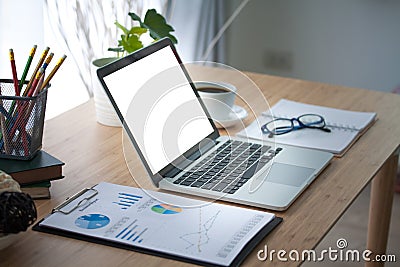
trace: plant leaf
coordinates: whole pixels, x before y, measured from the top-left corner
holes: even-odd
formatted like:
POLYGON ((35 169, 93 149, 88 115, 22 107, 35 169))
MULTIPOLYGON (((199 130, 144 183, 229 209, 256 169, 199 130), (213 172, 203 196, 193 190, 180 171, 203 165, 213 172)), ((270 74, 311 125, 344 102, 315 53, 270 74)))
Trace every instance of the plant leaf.
POLYGON ((169 33, 174 31, 173 27, 167 23, 165 19, 162 15, 157 13, 155 9, 149 9, 146 13, 145 18, 143 24, 140 20, 138 20, 142 27, 144 27, 148 29, 152 38, 157 40, 162 38, 165 37, 169 37, 173 43, 177 44, 177 39, 171 34, 169 33))
POLYGON ((122 46, 126 52, 131 53, 143 47, 143 45, 138 36, 136 35, 129 35, 131 36, 127 36, 127 38, 121 38, 121 40, 119 40, 119 46, 122 46))
MULTIPOLYGON (((121 40, 119 40, 119 42, 124 41, 126 41, 128 37, 127 35, 122 34, 121 36, 121 40)), ((119 43, 119 45, 120 45, 120 44, 119 43)))
POLYGON ((119 47, 115 48, 108 48, 108 51, 117 52, 117 53, 122 52, 124 51, 122 47, 119 47))
POLYGON ((143 22, 138 15, 133 12, 128 13, 132 20, 139 22, 140 27, 137 26, 133 27, 129 30, 117 21, 115 21, 115 25, 124 32, 123 33, 120 40, 118 40, 118 48, 109 48, 108 51, 121 52, 125 51, 131 53, 143 47, 143 43, 139 39, 142 34, 149 31, 151 37, 155 40, 157 40, 165 37, 169 37, 173 43, 177 44, 177 39, 170 33, 174 31, 173 27, 168 24, 165 19, 162 15, 157 13, 155 9, 149 9, 146 13, 144 21, 143 22))
POLYGON ((147 32, 147 29, 146 28, 138 27, 132 27, 129 32, 129 34, 133 34, 140 35, 147 32))
POLYGON ((114 24, 118 27, 117 28, 121 29, 124 33, 126 35, 130 34, 129 33, 128 29, 126 28, 117 21, 116 20, 114 24))
POLYGON ((129 12, 128 15, 133 19, 131 20, 138 21, 141 25, 142 23, 141 18, 136 14, 133 12, 129 12))

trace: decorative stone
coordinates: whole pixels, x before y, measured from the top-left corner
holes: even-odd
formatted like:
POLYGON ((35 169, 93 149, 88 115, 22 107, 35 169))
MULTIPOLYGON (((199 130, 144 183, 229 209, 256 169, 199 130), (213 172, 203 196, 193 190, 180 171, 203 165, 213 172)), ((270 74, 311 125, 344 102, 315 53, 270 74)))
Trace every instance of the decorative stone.
POLYGON ((9 175, 1 170, 0 171, 0 194, 3 192, 21 192, 20 185, 9 175))

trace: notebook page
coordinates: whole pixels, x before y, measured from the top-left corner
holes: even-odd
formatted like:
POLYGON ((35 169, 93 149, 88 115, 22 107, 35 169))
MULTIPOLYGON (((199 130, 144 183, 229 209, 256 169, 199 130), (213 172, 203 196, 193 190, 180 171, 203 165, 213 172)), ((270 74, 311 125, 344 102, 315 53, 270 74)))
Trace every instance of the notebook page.
MULTIPOLYGON (((325 107, 320 106, 301 103, 284 99, 282 99, 272 107, 271 111, 273 116, 276 118, 284 117, 285 118, 291 118, 300 116, 300 115, 309 113, 321 115, 325 120, 328 127, 341 127, 348 130, 353 129, 358 131, 362 130, 370 123, 375 119, 377 113, 369 112, 357 112, 325 107)), ((271 116, 271 112, 266 111, 262 114, 266 116, 271 116)))
POLYGON ((277 104, 272 107, 272 113, 275 118, 281 117, 288 118, 298 117, 303 114, 311 113, 318 114, 324 117, 328 127, 332 131, 329 133, 314 129, 304 129, 277 136, 270 138, 260 130, 261 126, 273 119, 270 112, 264 112, 245 129, 238 133, 237 136, 253 139, 300 147, 315 149, 330 152, 338 155, 343 153, 350 144, 357 138, 361 131, 371 123, 376 118, 376 113, 357 112, 341 110, 318 106, 305 104, 284 99, 282 99, 277 104))
POLYGON ((275 143, 300 147, 316 149, 329 152, 336 154, 341 154, 352 141, 358 135, 358 131, 345 131, 341 129, 333 128, 331 133, 327 133, 316 129, 303 129, 298 131, 294 131, 283 135, 278 135, 271 138, 261 132, 260 126, 271 120, 270 117, 264 116, 259 116, 256 120, 251 123, 248 127, 237 134, 237 136, 247 138, 258 140, 263 140, 269 142, 277 142, 275 143))

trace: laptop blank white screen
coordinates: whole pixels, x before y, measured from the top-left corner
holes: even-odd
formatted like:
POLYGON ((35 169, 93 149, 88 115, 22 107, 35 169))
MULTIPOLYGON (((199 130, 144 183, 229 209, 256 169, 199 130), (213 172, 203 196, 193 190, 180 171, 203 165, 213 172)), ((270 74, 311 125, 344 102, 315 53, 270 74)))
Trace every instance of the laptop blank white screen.
POLYGON ((214 130, 190 85, 170 46, 163 48, 104 77, 105 82, 127 125, 138 145, 153 174, 157 173, 173 161, 213 132, 214 130))

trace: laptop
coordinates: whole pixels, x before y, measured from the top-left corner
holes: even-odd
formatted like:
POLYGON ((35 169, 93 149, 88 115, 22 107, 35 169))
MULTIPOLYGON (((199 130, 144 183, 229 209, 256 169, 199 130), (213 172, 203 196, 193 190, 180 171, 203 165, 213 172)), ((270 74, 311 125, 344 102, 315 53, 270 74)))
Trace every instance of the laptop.
POLYGON ((197 92, 171 41, 165 38, 99 69, 97 75, 119 118, 154 185, 161 189, 198 196, 276 210, 285 210, 318 175, 329 163, 334 155, 330 153, 258 141, 249 141, 241 138, 221 136, 197 92))

